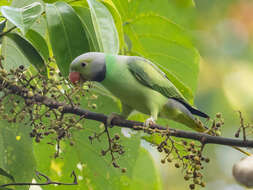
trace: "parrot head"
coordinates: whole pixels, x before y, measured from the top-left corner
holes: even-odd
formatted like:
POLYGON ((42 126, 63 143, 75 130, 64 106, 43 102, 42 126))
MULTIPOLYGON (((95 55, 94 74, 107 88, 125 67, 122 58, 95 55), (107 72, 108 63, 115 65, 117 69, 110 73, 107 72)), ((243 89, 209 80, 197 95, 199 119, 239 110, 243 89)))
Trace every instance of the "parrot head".
POLYGON ((92 52, 88 53, 86 53, 79 56, 74 59, 70 65, 70 67, 69 80, 73 83, 91 81, 95 81, 100 82, 104 80, 106 72, 105 57, 104 53, 92 52))

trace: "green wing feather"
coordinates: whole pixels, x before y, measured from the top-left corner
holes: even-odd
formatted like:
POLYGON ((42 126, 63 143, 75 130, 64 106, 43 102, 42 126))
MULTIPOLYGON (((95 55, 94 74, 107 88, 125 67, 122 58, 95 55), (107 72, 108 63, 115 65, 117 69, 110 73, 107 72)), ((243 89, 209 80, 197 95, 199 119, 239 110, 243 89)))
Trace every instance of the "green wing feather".
POLYGON ((137 80, 138 81, 145 86, 146 86, 160 93, 165 96, 165 97, 174 99, 183 104, 192 114, 200 116, 205 118, 209 118, 210 117, 206 114, 192 107, 186 100, 176 87, 170 81, 164 73, 155 65, 151 62, 143 58, 139 57, 130 57, 128 63, 128 69, 137 80))
POLYGON ((142 84, 156 91, 157 91, 166 97, 178 99, 185 102, 187 101, 185 99, 176 87, 170 82, 165 74, 157 67, 154 64, 147 60, 143 58, 139 57, 131 57, 128 63, 128 68, 129 70, 136 79, 142 84))

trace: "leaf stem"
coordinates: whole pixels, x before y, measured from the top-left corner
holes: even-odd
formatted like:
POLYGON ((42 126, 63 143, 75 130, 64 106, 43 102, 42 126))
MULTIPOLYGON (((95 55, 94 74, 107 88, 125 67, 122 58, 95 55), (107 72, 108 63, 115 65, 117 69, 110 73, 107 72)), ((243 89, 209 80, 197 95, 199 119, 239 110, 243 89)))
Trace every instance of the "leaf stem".
POLYGON ((0 34, 0 38, 9 33, 18 27, 14 26, 10 28, 6 31, 1 33, 0 34))

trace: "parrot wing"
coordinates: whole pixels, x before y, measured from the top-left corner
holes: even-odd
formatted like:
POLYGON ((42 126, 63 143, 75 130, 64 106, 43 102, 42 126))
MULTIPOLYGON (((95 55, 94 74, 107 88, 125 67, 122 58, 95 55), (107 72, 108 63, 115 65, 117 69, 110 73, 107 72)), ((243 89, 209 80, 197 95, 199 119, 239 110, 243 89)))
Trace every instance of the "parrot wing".
POLYGON ((164 96, 168 98, 171 98, 179 102, 185 106, 191 113, 205 118, 209 118, 209 116, 202 112, 194 108, 190 105, 179 91, 174 85, 160 69, 155 65, 151 62, 143 58, 139 57, 132 57, 128 62, 128 68, 131 73, 137 80, 139 82, 143 85, 152 89, 160 93, 164 96))

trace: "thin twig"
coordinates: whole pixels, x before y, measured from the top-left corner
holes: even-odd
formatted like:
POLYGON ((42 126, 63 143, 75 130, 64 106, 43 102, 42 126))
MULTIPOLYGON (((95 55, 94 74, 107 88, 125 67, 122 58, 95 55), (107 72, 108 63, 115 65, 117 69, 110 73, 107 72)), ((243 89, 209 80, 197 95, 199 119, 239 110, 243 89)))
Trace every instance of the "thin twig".
POLYGON ((110 152, 112 161, 114 162, 115 160, 114 153, 113 155, 112 145, 111 140, 112 142, 110 135, 109 130, 108 132, 108 128, 105 124, 105 131, 107 135, 108 143, 109 148, 108 148, 110 152))
POLYGON ((32 186, 30 185, 38 186, 53 185, 51 184, 58 185, 77 185, 78 183, 77 184, 77 179, 76 175, 74 171, 71 173, 71 177, 73 176, 74 178, 72 183, 67 183, 52 181, 49 177, 44 174, 40 173, 41 172, 36 171, 36 175, 40 181, 42 179, 39 177, 42 177, 46 179, 46 182, 42 183, 35 183, 23 182, 11 183, 0 185, 0 189, 1 187, 14 186, 29 186, 27 185, 32 186))
POLYGON ((238 111, 240 119, 240 122, 241 126, 240 127, 242 128, 243 136, 243 140, 246 141, 246 128, 244 124, 244 122, 241 111, 238 111))

